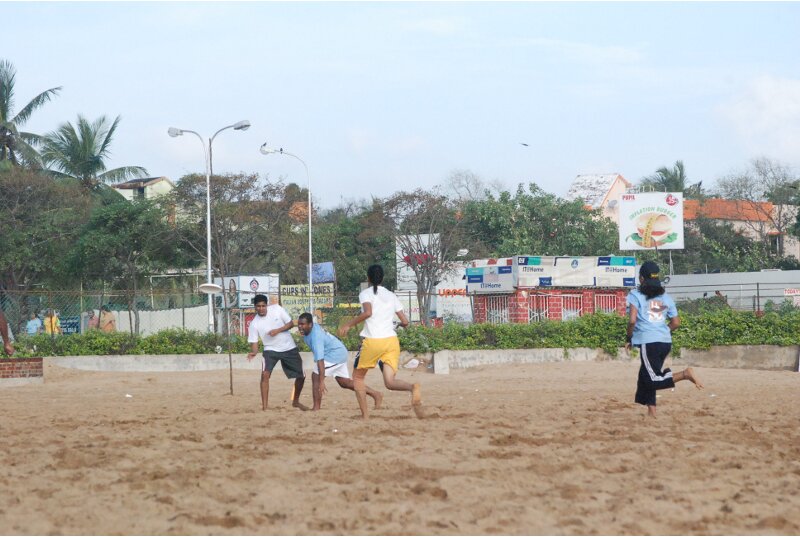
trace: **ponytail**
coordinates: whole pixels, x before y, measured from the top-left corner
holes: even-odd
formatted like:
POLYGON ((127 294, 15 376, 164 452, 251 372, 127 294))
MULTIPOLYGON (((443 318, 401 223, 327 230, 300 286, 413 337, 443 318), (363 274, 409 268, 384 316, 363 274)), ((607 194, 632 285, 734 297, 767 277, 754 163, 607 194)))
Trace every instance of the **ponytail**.
POLYGON ((381 265, 375 264, 368 267, 367 274, 369 283, 373 286, 373 290, 374 294, 377 294, 378 286, 382 283, 384 275, 384 271, 381 265))

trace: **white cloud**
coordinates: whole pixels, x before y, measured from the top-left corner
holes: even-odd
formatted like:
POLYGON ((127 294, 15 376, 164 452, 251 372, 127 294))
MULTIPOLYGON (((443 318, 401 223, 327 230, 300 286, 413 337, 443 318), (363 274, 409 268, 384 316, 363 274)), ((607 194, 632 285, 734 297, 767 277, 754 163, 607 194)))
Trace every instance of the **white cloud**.
POLYGON ((569 60, 593 64, 632 64, 640 62, 643 58, 642 52, 636 48, 612 45, 608 46, 580 42, 546 38, 530 38, 522 40, 521 44, 541 48, 552 52, 557 55, 569 60))
POLYGON ((451 36, 457 34, 465 27, 466 19, 462 17, 443 17, 439 18, 430 18, 420 19, 403 25, 408 30, 420 32, 440 36, 451 36))
POLYGON ((730 125, 748 151, 755 155, 762 154, 796 162, 800 153, 800 80, 796 80, 769 76, 762 76, 752 80, 737 94, 733 98, 717 107, 717 113, 730 125))

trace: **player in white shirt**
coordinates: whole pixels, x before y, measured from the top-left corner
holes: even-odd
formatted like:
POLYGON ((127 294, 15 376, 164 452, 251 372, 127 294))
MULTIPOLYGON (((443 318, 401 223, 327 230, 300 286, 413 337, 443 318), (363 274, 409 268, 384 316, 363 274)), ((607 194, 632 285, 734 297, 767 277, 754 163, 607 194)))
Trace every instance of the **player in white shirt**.
POLYGON ((264 363, 261 377, 260 388, 262 403, 262 410, 267 410, 269 390, 269 380, 272 372, 279 361, 287 378, 294 378, 295 382, 292 405, 303 410, 308 409, 298 401, 305 381, 303 370, 302 360, 294 340, 288 331, 294 326, 293 320, 282 306, 277 304, 269 305, 267 297, 262 294, 254 296, 254 304, 257 314, 248 327, 248 342, 252 351, 247 355, 248 361, 252 360, 258 352, 258 343, 259 337, 263 343, 263 353, 264 363))
POLYGON ((395 315, 401 320, 400 326, 405 327, 409 322, 398 299, 394 293, 381 286, 384 274, 383 268, 379 265, 373 265, 368 268, 367 275, 371 286, 361 292, 359 298, 363 313, 340 326, 338 333, 340 337, 344 337, 350 329, 363 321, 364 327, 360 334, 363 338, 358 364, 353 373, 354 387, 363 419, 368 418, 365 377, 369 369, 375 368, 379 360, 383 362, 382 372, 386 388, 390 390, 412 392, 412 405, 417 415, 421 418, 421 393, 419 383, 412 384, 395 379, 399 365, 400 347, 393 323, 395 315))

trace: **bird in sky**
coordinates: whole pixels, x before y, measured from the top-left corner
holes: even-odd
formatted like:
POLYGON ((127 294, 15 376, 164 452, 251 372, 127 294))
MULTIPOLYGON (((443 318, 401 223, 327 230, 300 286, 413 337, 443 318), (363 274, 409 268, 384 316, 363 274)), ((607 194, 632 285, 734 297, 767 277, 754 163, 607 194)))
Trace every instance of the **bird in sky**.
POLYGON ((520 142, 521 145, 527 147, 529 147, 529 144, 520 142))

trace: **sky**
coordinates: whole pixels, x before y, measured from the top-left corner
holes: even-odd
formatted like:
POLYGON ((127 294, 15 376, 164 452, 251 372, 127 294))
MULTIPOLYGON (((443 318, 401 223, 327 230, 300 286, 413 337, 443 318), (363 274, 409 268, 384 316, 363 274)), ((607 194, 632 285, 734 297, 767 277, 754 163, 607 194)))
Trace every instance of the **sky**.
POLYGON ((307 164, 315 204, 328 209, 344 202, 443 184, 455 170, 466 170, 509 189, 532 181, 546 191, 563 197, 577 174, 619 173, 632 182, 683 159, 690 181, 712 186, 716 179, 745 168, 751 159, 764 156, 800 170, 800 3, 732 2, 579 3, 515 2, 240 2, 0 2, 0 59, 11 60, 17 71, 15 112, 45 89, 63 85, 60 95, 33 115, 22 130, 44 134, 81 115, 91 119, 121 116, 108 167, 140 165, 153 176, 179 177, 204 170, 204 152, 196 136, 168 137, 168 127, 195 130, 207 139, 219 129, 245 119, 253 125, 248 131, 223 131, 213 142, 214 173, 248 172, 305 185, 308 178, 301 163, 287 156, 259 154, 262 143, 294 153, 307 164))

